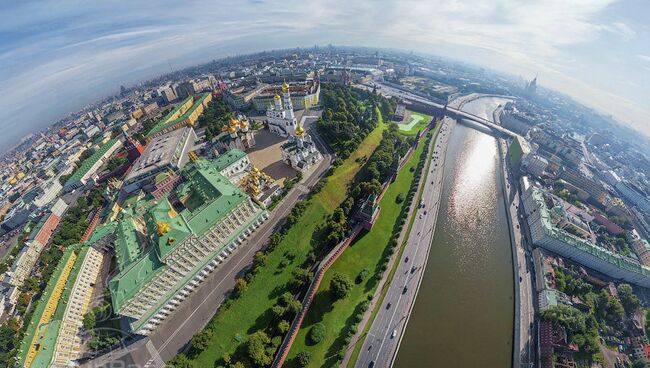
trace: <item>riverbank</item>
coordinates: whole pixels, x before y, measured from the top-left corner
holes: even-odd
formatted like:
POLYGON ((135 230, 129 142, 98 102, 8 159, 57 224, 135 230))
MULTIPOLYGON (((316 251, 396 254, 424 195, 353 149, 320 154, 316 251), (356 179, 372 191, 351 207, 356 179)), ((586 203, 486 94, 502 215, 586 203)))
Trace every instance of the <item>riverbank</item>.
MULTIPOLYGON (((435 234, 427 262, 427 267, 394 366, 399 367, 427 366, 454 367, 508 367, 512 363, 513 298, 511 250, 500 185, 499 157, 495 139, 463 124, 458 124, 451 138, 446 156, 444 182, 435 234), (467 350, 471 345, 471 353, 467 350)), ((487 119, 499 102, 496 98, 467 103, 464 107, 470 113, 487 119)))

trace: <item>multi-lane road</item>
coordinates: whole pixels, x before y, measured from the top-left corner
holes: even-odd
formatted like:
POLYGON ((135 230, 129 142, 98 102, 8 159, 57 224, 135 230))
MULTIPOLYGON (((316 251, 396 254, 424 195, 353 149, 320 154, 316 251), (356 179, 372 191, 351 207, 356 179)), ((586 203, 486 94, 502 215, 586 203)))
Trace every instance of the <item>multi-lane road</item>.
POLYGON ((432 239, 434 233, 442 187, 443 171, 447 143, 454 121, 446 117, 436 140, 433 144, 432 157, 429 168, 423 175, 422 200, 423 205, 416 204, 416 208, 412 215, 414 219, 413 226, 407 240, 402 257, 398 262, 397 271, 388 287, 387 293, 370 329, 366 337, 356 364, 357 367, 389 367, 396 354, 408 320, 425 268, 432 239))

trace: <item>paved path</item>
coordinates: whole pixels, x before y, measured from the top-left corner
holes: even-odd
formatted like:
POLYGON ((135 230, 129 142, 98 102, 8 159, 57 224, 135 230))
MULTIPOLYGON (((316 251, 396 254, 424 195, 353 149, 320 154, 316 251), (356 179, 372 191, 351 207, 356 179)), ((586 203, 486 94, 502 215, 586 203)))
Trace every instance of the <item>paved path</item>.
POLYGON ((252 262, 254 253, 263 248, 270 236, 281 222, 289 213, 295 203, 306 196, 305 187, 312 187, 332 164, 333 156, 313 130, 311 133, 324 157, 312 174, 289 192, 279 205, 272 211, 268 220, 241 246, 237 248, 228 261, 213 271, 178 309, 150 336, 138 341, 134 346, 115 350, 82 365, 84 367, 126 367, 132 365, 143 367, 160 368, 164 366, 162 362, 167 361, 182 351, 193 335, 205 327, 233 288, 236 280, 242 276, 252 262))
POLYGON ((431 163, 427 172, 423 173, 424 186, 422 192, 422 201, 425 206, 416 210, 412 229, 407 240, 402 258, 392 281, 388 286, 388 290, 381 306, 366 337, 355 367, 387 367, 391 365, 397 352, 422 278, 435 228, 441 193, 447 142, 454 122, 450 119, 445 119, 434 145, 431 163))

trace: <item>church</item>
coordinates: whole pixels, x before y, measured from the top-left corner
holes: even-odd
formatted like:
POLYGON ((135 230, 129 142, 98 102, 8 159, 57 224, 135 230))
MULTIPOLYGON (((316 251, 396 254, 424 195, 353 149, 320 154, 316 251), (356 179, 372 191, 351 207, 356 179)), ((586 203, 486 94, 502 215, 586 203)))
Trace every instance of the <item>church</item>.
POLYGON ((247 118, 242 115, 238 115, 237 118, 231 118, 228 124, 223 126, 222 131, 214 140, 216 144, 216 147, 219 152, 224 152, 233 149, 238 149, 244 151, 248 150, 256 145, 254 131, 250 129, 250 124, 247 118))
POLYGON ((317 149, 311 137, 305 133, 305 129, 299 125, 289 137, 287 142, 281 146, 281 149, 283 161, 295 169, 301 172, 305 172, 322 158, 321 154, 317 149))
POLYGON ((274 98, 274 104, 269 106, 266 112, 268 126, 270 131, 275 134, 285 137, 291 136, 297 127, 297 120, 295 116, 291 100, 289 86, 285 81, 282 86, 282 98, 277 94, 274 98))

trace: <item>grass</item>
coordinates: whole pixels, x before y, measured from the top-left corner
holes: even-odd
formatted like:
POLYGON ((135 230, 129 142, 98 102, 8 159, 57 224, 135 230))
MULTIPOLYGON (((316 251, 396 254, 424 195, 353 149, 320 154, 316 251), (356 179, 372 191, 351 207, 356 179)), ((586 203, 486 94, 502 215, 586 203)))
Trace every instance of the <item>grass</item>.
POLYGON ((430 121, 432 117, 428 115, 408 110, 411 115, 411 121, 407 124, 398 124, 399 132, 403 135, 409 136, 413 136, 428 126, 430 121), (419 118, 419 122, 414 124, 413 126, 409 126, 413 120, 419 118))
POLYGON ((380 125, 367 136, 357 150, 338 167, 329 178, 324 188, 310 199, 304 213, 298 221, 288 232, 280 244, 269 255, 266 263, 248 286, 248 290, 239 298, 233 301, 229 308, 219 311, 209 324, 214 333, 210 343, 210 347, 191 359, 194 367, 210 367, 226 353, 233 355, 248 335, 274 324, 269 308, 276 304, 278 297, 287 291, 286 286, 292 279, 292 271, 303 263, 312 249, 313 236, 316 226, 324 221, 329 214, 345 200, 347 188, 364 163, 359 159, 369 155, 376 149, 387 126, 380 121, 380 125), (286 252, 291 253, 295 258, 287 266, 286 252))
MULTIPOLYGON (((383 304, 383 301, 388 291, 387 286, 381 292, 378 301, 371 312, 371 315, 363 330, 361 335, 362 337, 355 346, 347 366, 349 368, 353 368, 355 365, 367 334, 376 316, 383 304)), ((387 278, 386 286, 391 283, 394 276, 400 263, 401 262, 394 262, 387 278)), ((407 239, 411 231, 414 221, 416 213, 413 213, 409 220, 408 226, 404 238, 407 239)), ((400 246, 396 259, 400 260, 404 252, 406 241, 403 241, 400 246)), ((434 129, 432 139, 435 143, 441 126, 439 123, 434 129)), ((423 171, 423 175, 430 169, 431 156, 427 156, 427 163, 423 171)), ((417 199, 413 202, 416 206, 420 202, 422 195, 422 186, 418 191, 417 199)))
POLYGON ((297 335, 287 360, 287 367, 297 367, 295 356, 302 351, 309 351, 312 357, 310 367, 333 367, 338 365, 338 353, 347 345, 345 339, 351 327, 357 324, 352 320, 358 312, 359 305, 373 294, 383 273, 379 272, 382 258, 390 256, 388 242, 400 218, 404 213, 406 202, 396 203, 396 197, 401 193, 407 194, 414 177, 414 172, 409 171, 411 167, 416 167, 425 145, 420 144, 405 166, 401 170, 395 182, 391 184, 380 203, 381 211, 377 220, 371 231, 363 234, 342 254, 326 273, 315 296, 310 309, 297 335), (329 290, 329 283, 334 274, 339 273, 347 275, 351 280, 355 280, 358 274, 365 268, 369 269, 373 276, 358 284, 355 284, 346 298, 333 302, 329 290), (306 338, 310 327, 319 322, 326 326, 326 337, 317 345, 309 345, 306 338))

